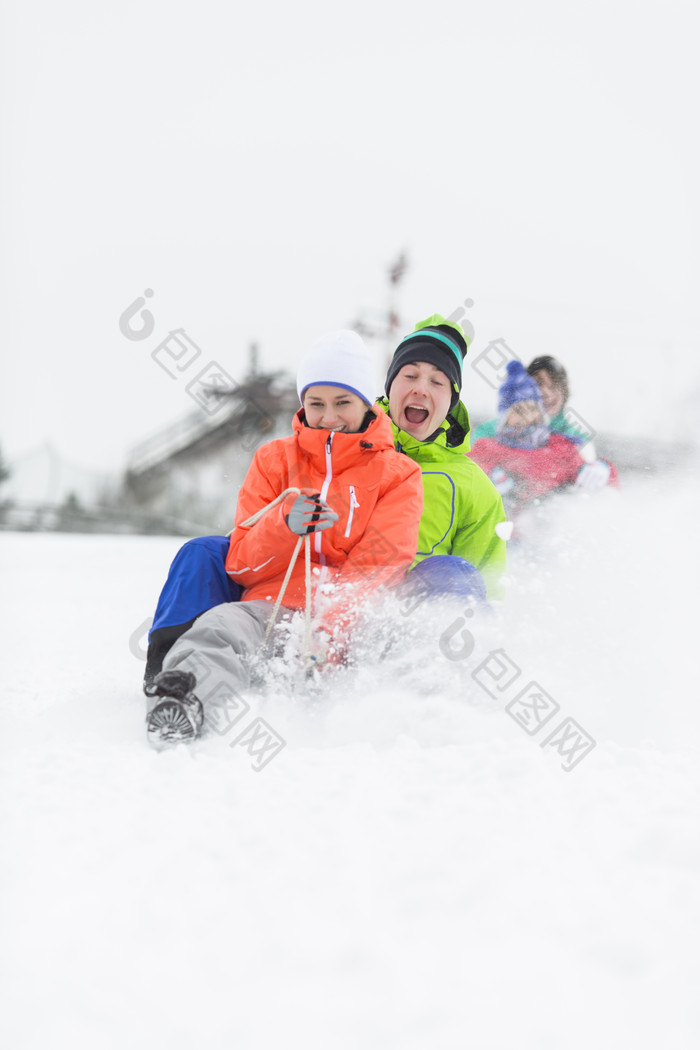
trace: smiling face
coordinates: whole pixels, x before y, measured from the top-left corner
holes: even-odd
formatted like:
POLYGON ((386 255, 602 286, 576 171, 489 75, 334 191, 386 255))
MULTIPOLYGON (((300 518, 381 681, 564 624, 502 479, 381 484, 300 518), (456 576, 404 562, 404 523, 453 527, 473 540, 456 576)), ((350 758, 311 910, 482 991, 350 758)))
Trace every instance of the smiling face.
POLYGON ((549 417, 552 418, 562 411, 565 403, 564 392, 560 384, 553 380, 547 371, 543 369, 534 373, 532 377, 537 383, 540 390, 544 408, 549 417))
POLYGON ((418 440, 426 440, 444 420, 450 408, 452 397, 452 388, 447 375, 432 364, 425 362, 416 362, 404 365, 392 381, 389 393, 389 409, 391 418, 397 426, 418 440))
POLYGON ((359 431, 369 407, 359 396, 341 387, 329 385, 312 385, 304 392, 303 405, 308 426, 315 429, 327 429, 332 431, 354 433, 359 431))
POLYGON ((524 428, 533 425, 539 424, 543 422, 542 412, 539 405, 534 401, 521 401, 513 405, 510 409, 506 417, 505 422, 506 426, 516 428, 524 428))

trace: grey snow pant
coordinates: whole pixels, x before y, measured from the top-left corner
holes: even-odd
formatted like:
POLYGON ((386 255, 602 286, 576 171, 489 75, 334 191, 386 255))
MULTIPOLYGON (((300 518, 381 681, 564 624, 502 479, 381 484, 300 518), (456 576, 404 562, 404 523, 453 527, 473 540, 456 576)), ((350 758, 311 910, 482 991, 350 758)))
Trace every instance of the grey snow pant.
MULTIPOLYGON (((188 630, 178 638, 164 659, 163 670, 181 669, 193 673, 197 682, 194 692, 201 702, 206 716, 215 721, 223 715, 225 710, 244 702, 239 694, 250 686, 250 677, 246 658, 256 652, 262 644, 274 604, 270 601, 254 600, 218 605, 199 616, 188 630)), ((282 607, 279 615, 290 615, 292 611, 282 607)))

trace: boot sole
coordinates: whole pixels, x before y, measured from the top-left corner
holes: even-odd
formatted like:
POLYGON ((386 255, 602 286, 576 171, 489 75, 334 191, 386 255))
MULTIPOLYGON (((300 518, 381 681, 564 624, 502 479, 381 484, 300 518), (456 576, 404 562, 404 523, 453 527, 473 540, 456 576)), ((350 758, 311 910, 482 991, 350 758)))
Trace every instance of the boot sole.
POLYGON ((189 716, 187 711, 183 704, 175 700, 165 700, 158 704, 149 715, 147 721, 147 733, 149 742, 154 749, 163 750, 175 746, 180 743, 190 743, 198 736, 198 728, 189 716))

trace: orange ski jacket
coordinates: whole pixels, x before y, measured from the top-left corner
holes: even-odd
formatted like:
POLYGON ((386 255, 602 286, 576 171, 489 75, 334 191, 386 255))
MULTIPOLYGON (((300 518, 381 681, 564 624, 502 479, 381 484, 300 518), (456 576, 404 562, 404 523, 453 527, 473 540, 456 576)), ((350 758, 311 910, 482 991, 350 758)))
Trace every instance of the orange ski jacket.
MULTIPOLYGON (((293 436, 272 441, 257 450, 239 493, 235 521, 226 562, 226 572, 245 589, 241 600, 276 600, 298 538, 284 522, 290 505, 284 500, 248 528, 240 525, 290 486, 320 494, 340 517, 330 528, 311 534, 312 586, 315 598, 330 591, 330 617, 316 601, 315 612, 334 622, 347 603, 349 593, 355 601, 381 586, 398 582, 415 558, 424 495, 419 466, 407 457, 395 451, 389 417, 372 409, 374 417, 364 432, 344 433, 306 427, 302 408, 293 419, 293 436)), ((305 566, 302 546, 282 600, 284 607, 299 609, 305 606, 305 566)))

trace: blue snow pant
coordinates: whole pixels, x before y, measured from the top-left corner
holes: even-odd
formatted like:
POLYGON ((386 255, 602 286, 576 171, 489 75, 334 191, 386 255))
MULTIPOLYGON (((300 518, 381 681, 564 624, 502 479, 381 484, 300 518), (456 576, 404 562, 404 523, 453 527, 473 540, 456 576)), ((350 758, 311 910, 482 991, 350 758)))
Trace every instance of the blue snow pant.
POLYGON ((225 561, 229 546, 229 538, 225 536, 196 537, 186 542, 178 552, 170 567, 167 579, 160 595, 149 636, 145 676, 145 681, 149 683, 162 668, 164 658, 176 640, 187 630, 202 613, 220 604, 239 601, 242 589, 229 578, 225 570, 225 561))
POLYGON ((412 569, 400 586, 402 592, 413 595, 417 593, 430 597, 452 596, 462 600, 472 601, 479 604, 486 602, 486 587, 482 576, 478 569, 465 559, 455 555, 433 555, 425 558, 412 569))
MULTIPOLYGON (((145 682, 149 683, 162 668, 164 659, 176 640, 189 629, 198 617, 215 606, 240 600, 241 588, 229 578, 225 570, 225 560, 229 545, 229 537, 211 536, 196 538, 186 542, 175 557, 159 599, 149 638, 145 676, 145 682)), ((449 595, 479 603, 486 602, 486 589, 480 572, 465 559, 452 555, 432 555, 413 568, 399 587, 411 595, 432 596, 449 595)))

